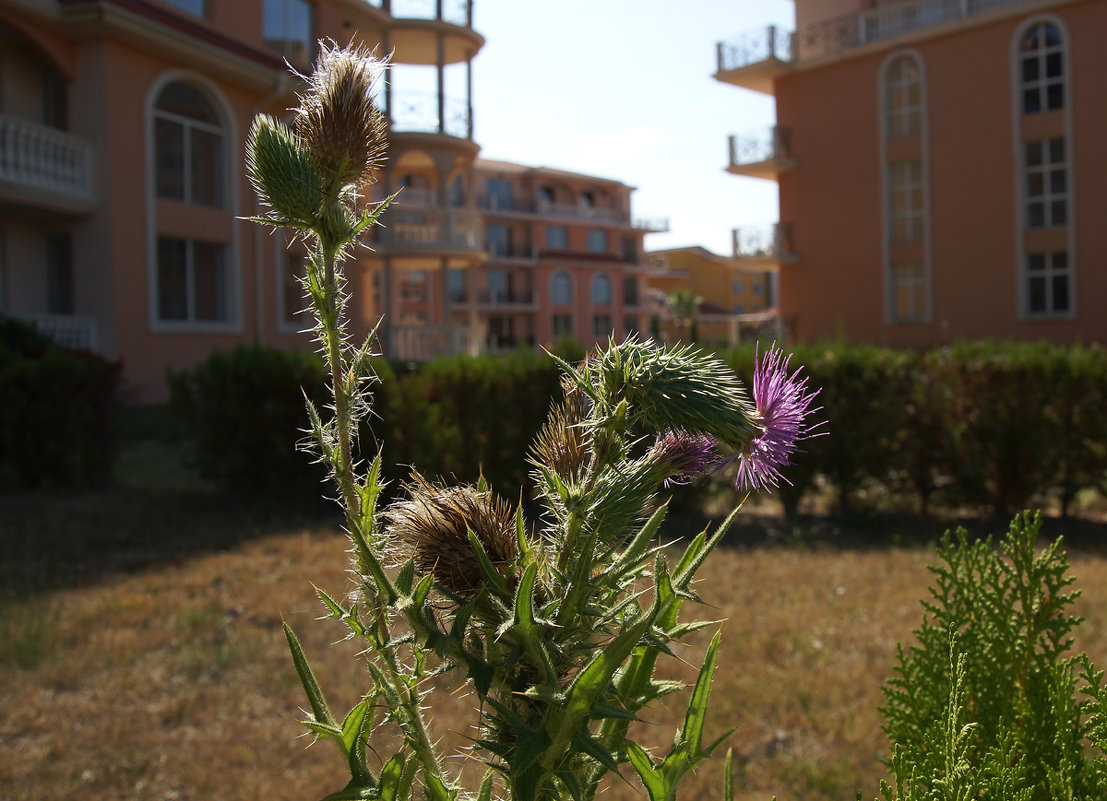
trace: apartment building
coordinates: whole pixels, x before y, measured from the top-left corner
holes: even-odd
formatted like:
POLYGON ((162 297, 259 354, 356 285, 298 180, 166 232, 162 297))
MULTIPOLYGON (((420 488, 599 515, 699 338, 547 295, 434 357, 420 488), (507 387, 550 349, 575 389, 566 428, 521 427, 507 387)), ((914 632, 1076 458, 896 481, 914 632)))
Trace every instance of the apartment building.
POLYGON ((735 344, 764 332, 775 334, 777 318, 772 292, 775 273, 767 272, 746 261, 716 254, 699 245, 652 251, 648 255, 648 262, 653 269, 647 279, 657 331, 666 341, 687 340, 691 337, 688 322, 670 308, 668 299, 682 290, 693 299, 700 298, 696 316, 698 341, 708 343, 726 343, 735 344))
POLYGON ((372 262, 362 253, 349 267, 354 335, 364 334, 376 321, 369 281, 376 263, 384 263, 383 280, 399 285, 414 268, 470 268, 483 258, 480 223, 473 207, 473 164, 480 147, 472 140, 471 63, 484 41, 472 28, 472 0, 0 0, 0 314, 27 319, 65 343, 122 360, 131 402, 154 402, 166 397, 165 370, 188 368, 215 350, 249 342, 301 349, 312 346, 301 330, 299 286, 292 279, 303 259, 279 237, 244 219, 259 211, 243 167, 243 144, 252 119, 259 111, 281 116, 296 103, 297 81, 285 64, 307 71, 318 39, 353 40, 393 53, 394 68, 378 100, 389 121, 390 160, 381 177, 382 191, 391 193, 416 172, 426 184, 388 212, 388 228, 379 229, 372 262))
POLYGON ((795 32, 771 28, 718 44, 716 80, 775 96, 777 121, 772 130, 732 136, 729 171, 779 182, 780 222, 770 230, 737 229, 733 256, 740 261, 768 263, 779 276, 781 310, 792 336, 807 341, 833 336, 895 346, 925 346, 963 338, 994 337, 1030 340, 1107 341, 1107 228, 1100 221, 1107 209, 1107 164, 1102 143, 1107 124, 1101 77, 1107 73, 1107 52, 1100 41, 1107 28, 1107 2, 1040 0, 796 0, 795 32))
MULTIPOLYGON (((548 168, 478 158, 473 167, 472 202, 482 230, 480 261, 463 263, 441 260, 437 265, 413 263, 390 282, 382 277, 387 266, 379 262, 376 270, 374 311, 395 322, 391 328, 394 356, 416 358, 450 347, 499 352, 571 339, 586 345, 644 330, 647 269, 643 249, 644 234, 668 229, 666 220, 635 220, 631 213, 631 187, 617 181, 548 168)), ((400 171, 401 194, 397 202, 405 209, 417 207, 428 198, 430 179, 414 168, 400 171)), ((458 193, 447 200, 459 204, 464 200, 458 193)))

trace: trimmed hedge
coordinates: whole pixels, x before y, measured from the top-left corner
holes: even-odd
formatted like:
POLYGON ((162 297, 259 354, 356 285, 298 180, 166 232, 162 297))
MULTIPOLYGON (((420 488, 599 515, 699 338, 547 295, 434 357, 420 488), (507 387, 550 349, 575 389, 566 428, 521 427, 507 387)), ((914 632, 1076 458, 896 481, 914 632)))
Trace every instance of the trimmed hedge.
POLYGON ((115 420, 121 376, 121 364, 110 362, 88 351, 63 350, 26 323, 7 318, 0 321, 0 488, 20 488, 102 486, 109 484, 116 455, 115 420))
MULTIPOLYGON (((1103 347, 977 342, 920 352, 835 343, 793 348, 792 368, 802 366, 819 395, 829 435, 809 440, 777 494, 791 515, 820 482, 833 490, 840 511, 849 512, 874 494, 898 506, 914 505, 923 515, 935 506, 992 510, 1002 514, 1053 498, 1068 512, 1082 489, 1107 490, 1107 352, 1103 347)), ((526 450, 560 389, 557 369, 545 355, 522 353, 503 358, 451 358, 416 366, 378 362, 372 431, 362 434, 363 454, 372 454, 375 440, 386 445, 385 460, 391 479, 404 479, 408 465, 429 476, 472 483, 481 473, 500 494, 515 498, 527 488, 526 450)), ((174 407, 204 409, 187 415, 207 475, 234 489, 265 487, 287 493, 291 467, 275 468, 287 459, 305 465, 310 459, 292 448, 305 422, 300 384, 317 400, 323 396, 323 366, 316 357, 240 348, 233 358, 218 353, 190 374, 173 377, 174 407)), ((740 348, 718 354, 748 383, 753 373, 754 349, 740 348)))

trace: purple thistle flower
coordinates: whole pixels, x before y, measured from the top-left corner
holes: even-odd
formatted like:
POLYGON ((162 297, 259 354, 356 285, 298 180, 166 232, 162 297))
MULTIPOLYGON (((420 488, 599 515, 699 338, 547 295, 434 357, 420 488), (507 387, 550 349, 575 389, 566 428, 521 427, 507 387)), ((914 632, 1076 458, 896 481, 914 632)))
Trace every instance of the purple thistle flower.
POLYGON ((801 367, 789 374, 788 370, 791 356, 787 356, 774 344, 758 362, 755 354, 755 369, 753 377, 753 397, 756 409, 755 417, 762 430, 751 439, 745 448, 728 461, 738 460, 738 470, 735 489, 750 491, 770 491, 779 486, 780 479, 790 484, 779 469, 792 464, 791 457, 798 450, 797 443, 808 438, 824 435, 826 431, 814 431, 826 421, 811 425, 808 418, 822 407, 811 408, 812 403, 821 390, 809 391, 806 377, 800 378, 801 367))
POLYGON ((713 471, 720 461, 720 457, 716 450, 716 441, 712 436, 705 434, 691 433, 683 429, 671 429, 657 436, 651 451, 664 466, 669 474, 664 483, 666 487, 673 485, 686 485, 696 478, 713 471))

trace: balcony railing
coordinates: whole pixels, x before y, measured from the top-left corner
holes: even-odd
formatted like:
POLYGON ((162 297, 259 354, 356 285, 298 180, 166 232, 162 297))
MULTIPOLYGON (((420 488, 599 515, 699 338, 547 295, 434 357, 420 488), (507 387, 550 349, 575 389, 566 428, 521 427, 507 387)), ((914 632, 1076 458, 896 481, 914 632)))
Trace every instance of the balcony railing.
POLYGON ((634 229, 655 233, 669 232, 670 228, 670 222, 668 218, 639 218, 634 220, 633 225, 634 229))
POLYGON ((774 26, 746 34, 738 39, 717 44, 718 72, 726 72, 769 62, 792 62, 834 55, 854 47, 919 31, 1007 7, 1025 4, 1027 0, 911 0, 906 2, 887 3, 858 13, 851 13, 811 23, 795 33, 789 33, 774 26))
POLYGON ((738 228, 732 230, 733 257, 737 259, 750 260, 763 260, 770 263, 785 263, 793 261, 797 258, 794 247, 791 223, 777 223, 767 225, 738 228))
POLYGON ((472 27, 472 0, 365 0, 371 5, 381 8, 396 19, 438 20, 465 27, 472 27))
POLYGON ((774 126, 753 133, 729 136, 729 169, 733 172, 756 174, 761 171, 748 169, 757 165, 768 165, 767 172, 774 172, 779 169, 787 169, 792 163, 790 129, 785 126, 774 126))
POLYGON ((416 208, 398 208, 385 211, 383 222, 384 227, 375 229, 376 240, 382 245, 394 248, 479 250, 481 241, 481 224, 479 216, 475 213, 464 209, 443 209, 434 207, 416 208))
POLYGON ((480 304, 490 306, 512 305, 517 306, 533 306, 535 302, 535 292, 531 289, 514 289, 510 290, 498 289, 484 289, 478 292, 478 300, 480 304))
POLYGON ((8 184, 15 187, 49 193, 77 202, 89 202, 92 198, 91 160, 91 145, 81 138, 32 121, 6 114, 0 114, 0 184, 8 184))
POLYGON ((772 60, 787 62, 793 59, 793 34, 774 25, 766 29, 749 32, 734 40, 717 43, 717 72, 725 72, 772 60))
POLYGON ((388 332, 388 353, 391 358, 412 361, 427 361, 443 356, 459 354, 478 355, 482 352, 485 336, 482 328, 445 325, 393 325, 388 332))
POLYGON ((20 315, 20 318, 34 325, 38 332, 49 338, 62 347, 67 349, 96 351, 98 347, 97 322, 94 318, 64 315, 20 315))
POLYGON ((485 241, 485 249, 490 260, 503 260, 536 261, 539 256, 539 249, 536 245, 522 244, 513 244, 505 245, 501 242, 491 241, 485 241))
POLYGON ((468 101, 452 97, 440 97, 435 93, 418 93, 390 91, 388 116, 393 131, 400 133, 427 133, 451 136, 466 139, 472 139, 472 123, 468 101))

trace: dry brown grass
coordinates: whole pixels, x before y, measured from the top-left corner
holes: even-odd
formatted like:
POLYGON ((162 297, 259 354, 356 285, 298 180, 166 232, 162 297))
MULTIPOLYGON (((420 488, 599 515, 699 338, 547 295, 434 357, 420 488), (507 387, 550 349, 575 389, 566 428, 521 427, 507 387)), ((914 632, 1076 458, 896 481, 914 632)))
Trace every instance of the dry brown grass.
MULTIPOLYGON (((336 709, 348 708, 364 685, 363 671, 349 644, 332 644, 344 634, 337 624, 312 622, 319 611, 311 582, 338 593, 346 589, 345 541, 330 528, 300 528, 267 535, 225 551, 205 553, 128 574, 112 573, 84 586, 60 590, 0 607, 0 733, 0 801, 155 799, 312 799, 341 787, 343 766, 334 748, 308 746, 297 721, 303 701, 281 634, 282 617, 298 630, 336 709)), ((701 593, 723 623, 723 649, 708 728, 718 734, 733 726, 738 798, 851 799, 859 786, 872 798, 886 749, 876 708, 899 641, 907 641, 920 618, 919 600, 927 589, 930 552, 924 548, 850 549, 770 547, 723 550, 713 556, 702 572, 701 593)), ((1084 593, 1078 611, 1088 617, 1079 644, 1101 663, 1107 660, 1107 559, 1089 552, 1072 554, 1073 570, 1084 593)), ((450 745, 462 742, 470 703, 458 693, 436 701, 433 724, 450 745)), ((666 747, 684 710, 675 702, 653 712, 639 734, 651 746, 666 747)), ((721 791, 721 760, 714 760, 684 785, 684 798, 716 798, 721 791)), ((704 639, 671 662, 672 674, 690 681, 695 677, 704 639)), ((609 799, 643 799, 643 792, 617 782, 603 796, 609 799)))

